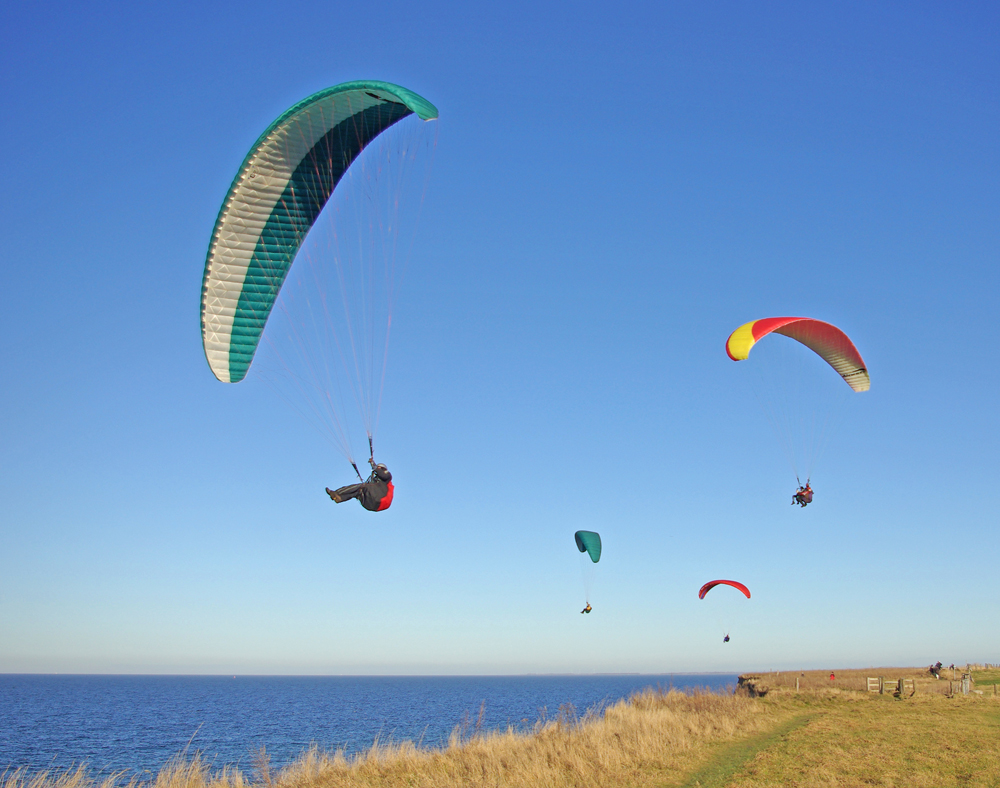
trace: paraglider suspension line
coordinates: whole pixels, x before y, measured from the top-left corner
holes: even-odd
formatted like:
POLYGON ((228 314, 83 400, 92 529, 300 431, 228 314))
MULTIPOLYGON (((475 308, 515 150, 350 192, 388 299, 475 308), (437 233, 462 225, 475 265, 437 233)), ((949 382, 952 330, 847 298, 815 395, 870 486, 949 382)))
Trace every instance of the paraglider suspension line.
POLYGON ((371 434, 369 433, 368 435, 368 439, 370 451, 370 459, 373 460, 373 439, 371 434))
POLYGON ((355 462, 351 460, 351 464, 355 471, 360 481, 364 482, 364 479, 360 473, 360 472, 355 462))

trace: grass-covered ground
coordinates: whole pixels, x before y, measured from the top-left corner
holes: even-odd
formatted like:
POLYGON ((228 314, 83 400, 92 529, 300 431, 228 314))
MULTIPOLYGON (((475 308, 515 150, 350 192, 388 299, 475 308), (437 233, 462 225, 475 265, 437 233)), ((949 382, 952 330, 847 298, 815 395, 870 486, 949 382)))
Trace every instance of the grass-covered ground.
POLYGON ((858 671, 833 671, 835 679, 829 680, 829 671, 760 675, 756 685, 767 693, 758 701, 774 717, 789 716, 763 737, 749 737, 746 744, 711 745, 703 768, 666 785, 743 788, 762 788, 766 786, 889 786, 901 788, 943 788, 949 786, 1000 786, 1000 700, 986 681, 1000 679, 1000 671, 972 671, 975 687, 986 688, 983 694, 949 695, 949 679, 934 680, 926 671, 907 669, 873 669, 858 671), (901 697, 864 692, 867 675, 916 679, 916 694, 901 697), (793 689, 796 676, 801 690, 793 689))
MULTIPOLYGON (((338 753, 305 752, 299 762, 274 773, 262 757, 253 771, 211 769, 199 759, 176 761, 157 775, 154 788, 353 788, 467 786, 485 787, 510 786, 633 786, 637 788, 808 786, 891 786, 901 788, 964 786, 1000 786, 1000 698, 992 693, 1000 671, 972 671, 979 694, 961 695, 947 677, 936 681, 924 669, 882 668, 854 671, 818 671, 760 674, 751 679, 755 695, 647 691, 595 714, 538 725, 532 733, 500 732, 463 739, 457 730, 446 749, 420 750, 411 743, 378 744, 367 753, 349 760, 338 753), (916 693, 899 696, 866 692, 866 676, 914 679, 916 693)), ((0 788, 99 788, 82 768, 65 774, 29 774, 23 771, 0 775, 0 788)))
POLYGON ((1000 684, 1000 668, 984 669, 977 669, 973 668, 971 672, 975 685, 979 688, 987 687, 991 688, 996 685, 1000 684))
POLYGON ((924 695, 902 702, 886 697, 853 700, 841 696, 800 698, 806 723, 756 753, 736 770, 729 781, 721 783, 736 788, 760 788, 764 786, 896 786, 903 788, 1000 785, 1000 704, 968 699, 946 699, 938 695, 924 695))

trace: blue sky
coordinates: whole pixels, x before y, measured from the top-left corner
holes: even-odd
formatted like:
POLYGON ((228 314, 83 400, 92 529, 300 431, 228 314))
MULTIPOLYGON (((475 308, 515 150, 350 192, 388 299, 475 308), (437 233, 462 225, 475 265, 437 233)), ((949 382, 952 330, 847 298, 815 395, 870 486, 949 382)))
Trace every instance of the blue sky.
POLYGON ((1000 11, 988 4, 847 3, 823 10, 796 3, 604 4, 200 4, 167 8, 8 2, 0 11, 0 205, 4 231, 0 414, 0 672, 377 673, 668 672, 1000 661, 997 490, 998 97, 1000 11), (353 505, 333 507, 321 489, 351 480, 342 458, 258 380, 227 387, 214 379, 202 355, 198 316, 202 269, 217 209, 243 156, 269 121, 310 92, 351 79, 391 80, 426 96, 441 110, 436 154, 416 244, 398 302, 378 441, 399 485, 392 509, 376 517, 353 505), (808 314, 845 328, 871 368, 872 390, 847 404, 815 475, 816 503, 802 512, 787 505, 795 483, 777 441, 722 348, 729 331, 747 320, 776 314, 808 314), (714 577, 740 578, 755 594, 727 645, 695 594, 714 577), (588 617, 572 533, 579 528, 601 531, 605 546, 588 617))

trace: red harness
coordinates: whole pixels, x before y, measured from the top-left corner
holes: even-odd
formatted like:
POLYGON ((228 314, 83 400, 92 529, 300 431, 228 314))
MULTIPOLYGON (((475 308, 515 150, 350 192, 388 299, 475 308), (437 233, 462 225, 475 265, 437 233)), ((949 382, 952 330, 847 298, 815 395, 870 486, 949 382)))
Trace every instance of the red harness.
POLYGON ((392 502, 394 493, 394 485, 391 481, 387 483, 388 492, 380 501, 376 511, 383 511, 389 508, 392 502))

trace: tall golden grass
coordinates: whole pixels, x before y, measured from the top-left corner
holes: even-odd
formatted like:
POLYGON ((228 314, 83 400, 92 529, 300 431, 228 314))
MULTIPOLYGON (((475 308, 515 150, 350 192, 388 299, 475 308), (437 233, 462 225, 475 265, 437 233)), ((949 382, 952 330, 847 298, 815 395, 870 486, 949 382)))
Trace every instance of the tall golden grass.
MULTIPOLYGON (((481 787, 568 786, 584 788, 613 785, 654 786, 683 774, 706 756, 706 745, 756 732, 767 726, 772 715, 762 705, 746 697, 702 691, 689 692, 647 690, 599 711, 591 711, 578 718, 571 709, 563 709, 556 720, 537 723, 532 731, 469 732, 458 727, 444 748, 422 750, 411 742, 376 742, 368 751, 352 757, 311 749, 290 765, 274 772, 262 752, 250 777, 233 767, 214 771, 199 757, 176 759, 159 772, 152 784, 153 788, 369 788, 467 786, 481 787)), ((83 767, 69 772, 32 774, 20 769, 0 778, 0 788, 136 788, 136 782, 114 777, 99 781, 90 779, 83 767)))

